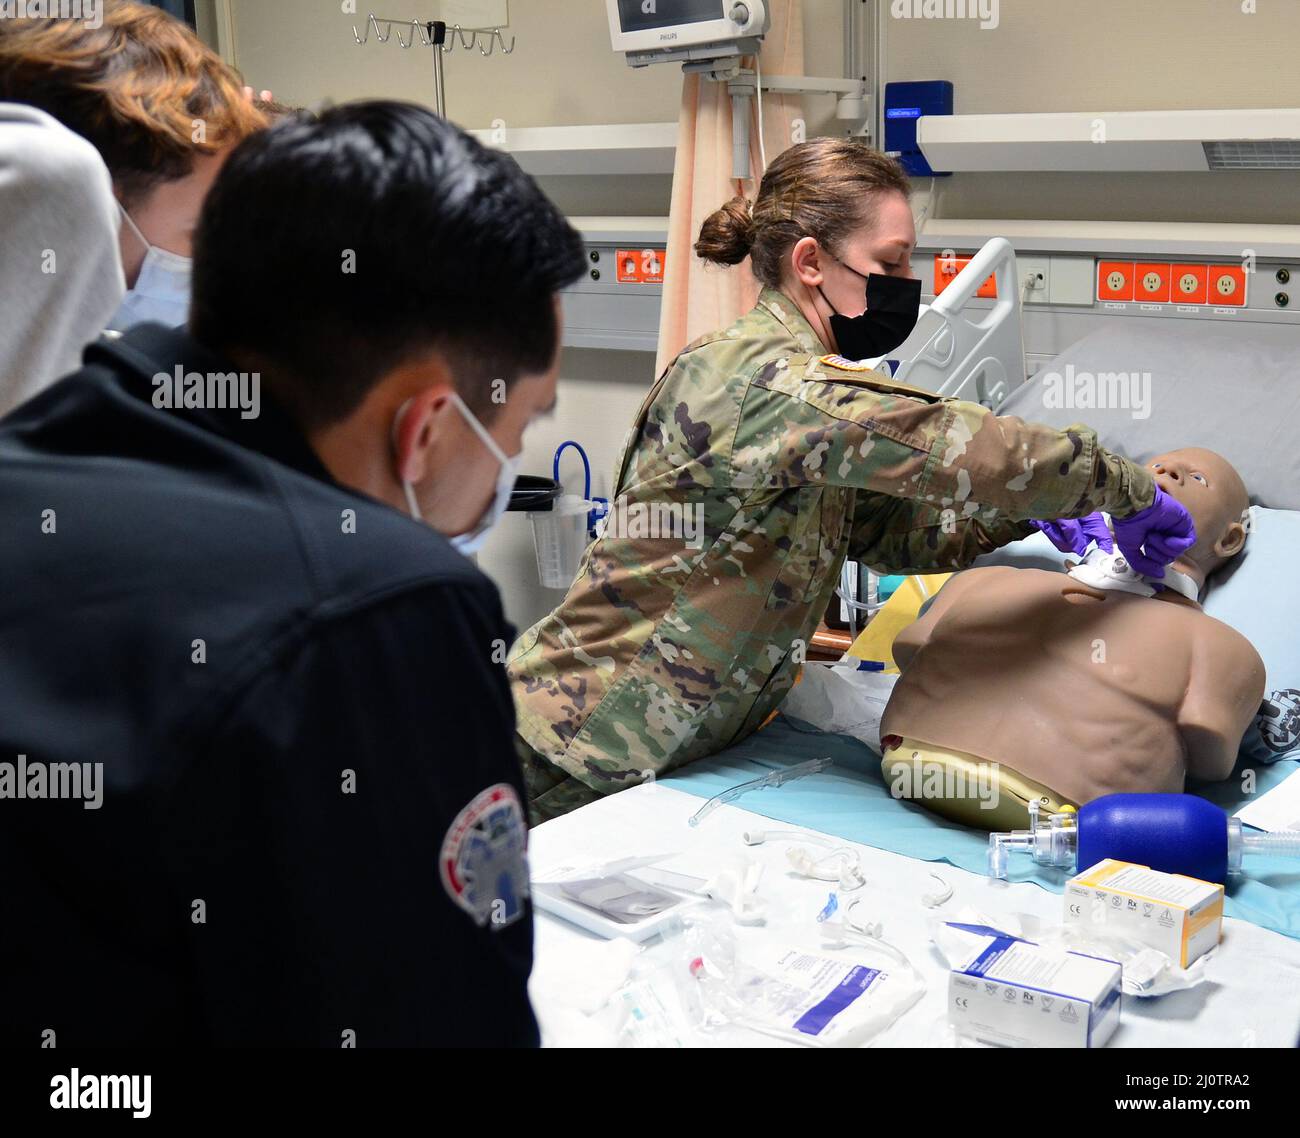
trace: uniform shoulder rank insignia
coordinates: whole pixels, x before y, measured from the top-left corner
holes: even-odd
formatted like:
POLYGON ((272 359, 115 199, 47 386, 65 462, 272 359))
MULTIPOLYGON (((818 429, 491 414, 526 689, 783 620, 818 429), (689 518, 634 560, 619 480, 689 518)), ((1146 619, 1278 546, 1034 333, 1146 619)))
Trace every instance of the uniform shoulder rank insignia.
MULTIPOLYGON (((851 361, 839 355, 829 354, 821 357, 822 364, 837 370, 858 373, 869 373, 877 370, 876 365, 859 362, 851 361)), ((889 378, 885 374, 883 378, 889 378)))
POLYGON ((519 797, 511 786, 502 782, 483 790, 455 817, 443 841, 439 861, 442 885, 454 903, 469 913, 479 927, 491 925, 495 931, 512 923, 524 915, 524 903, 529 891, 526 859, 527 829, 519 797))

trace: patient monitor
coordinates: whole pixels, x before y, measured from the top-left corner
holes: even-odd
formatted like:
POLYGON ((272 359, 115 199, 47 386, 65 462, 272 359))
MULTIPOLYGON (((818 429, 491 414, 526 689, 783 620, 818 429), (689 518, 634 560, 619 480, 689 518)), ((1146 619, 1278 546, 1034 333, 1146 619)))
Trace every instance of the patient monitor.
POLYGON ((624 53, 630 67, 641 67, 663 62, 697 63, 757 54, 763 35, 770 29, 770 14, 765 0, 606 0, 613 50, 624 53))

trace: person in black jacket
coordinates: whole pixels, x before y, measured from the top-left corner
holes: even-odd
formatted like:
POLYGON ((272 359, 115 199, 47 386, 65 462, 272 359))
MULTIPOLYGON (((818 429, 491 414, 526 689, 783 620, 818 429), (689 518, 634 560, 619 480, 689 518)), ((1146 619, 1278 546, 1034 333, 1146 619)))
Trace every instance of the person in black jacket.
POLYGON ((517 165, 420 107, 372 101, 289 119, 243 142, 224 167, 199 221, 189 333, 148 325, 87 350, 84 367, 0 421, 0 847, 5 899, 0 951, 0 1043, 18 1046, 408 1046, 535 1045, 539 1037, 525 989, 533 952, 522 781, 513 746, 514 714, 502 662, 512 637, 495 588, 466 557, 499 514, 528 423, 554 406, 560 334, 558 294, 584 271, 581 239, 517 165))

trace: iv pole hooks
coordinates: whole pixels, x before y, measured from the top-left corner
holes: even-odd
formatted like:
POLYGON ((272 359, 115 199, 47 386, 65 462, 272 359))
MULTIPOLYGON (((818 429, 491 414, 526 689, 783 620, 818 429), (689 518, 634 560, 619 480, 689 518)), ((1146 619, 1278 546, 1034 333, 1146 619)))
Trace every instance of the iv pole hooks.
POLYGON ((359 46, 365 46, 369 41, 372 31, 377 42, 387 43, 393 36, 395 24, 398 45, 407 51, 417 43, 434 48, 435 109, 440 117, 446 116, 446 93, 444 56, 454 50, 457 40, 464 50, 471 51, 477 46, 480 56, 491 57, 499 47, 504 55, 513 54, 517 39, 513 35, 507 45, 501 28, 462 28, 459 24, 450 26, 440 21, 396 20, 370 13, 363 27, 364 33, 352 24, 353 38, 359 46), (480 35, 484 37, 485 44, 478 43, 480 35), (409 34, 404 38, 402 28, 409 34))

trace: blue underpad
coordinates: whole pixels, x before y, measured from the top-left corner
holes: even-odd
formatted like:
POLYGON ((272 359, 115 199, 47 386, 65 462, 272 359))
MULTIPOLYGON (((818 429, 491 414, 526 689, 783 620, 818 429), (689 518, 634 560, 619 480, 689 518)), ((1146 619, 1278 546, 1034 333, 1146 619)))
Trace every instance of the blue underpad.
MULTIPOLYGON (((781 822, 926 861, 940 861, 976 873, 985 873, 987 834, 946 821, 913 803, 893 798, 880 773, 880 759, 867 745, 851 737, 826 733, 782 714, 764 729, 710 759, 700 760, 662 780, 664 785, 705 799, 774 770, 825 756, 833 758, 833 767, 777 787, 750 792, 733 805, 781 822)), ((1228 884, 1224 914, 1300 940, 1300 860, 1246 855, 1246 875, 1228 884)), ((1029 857, 1013 856, 1009 861, 1009 881, 1028 881, 1059 894, 1070 874, 1036 866, 1029 857)), ((1238 777, 1218 784, 1189 784, 1189 789, 1232 813, 1247 803, 1238 777)), ((1274 787, 1300 766, 1295 759, 1256 767, 1256 791, 1252 798, 1274 787)))

